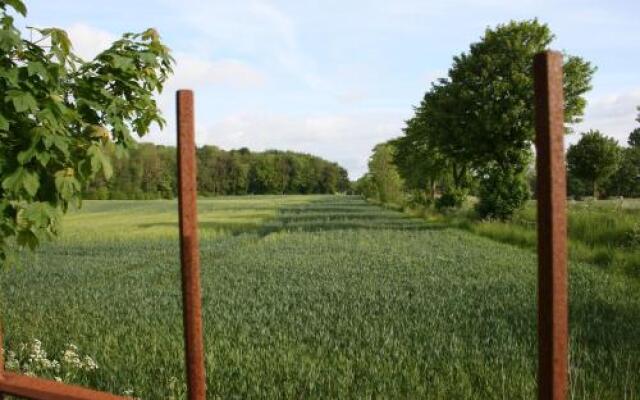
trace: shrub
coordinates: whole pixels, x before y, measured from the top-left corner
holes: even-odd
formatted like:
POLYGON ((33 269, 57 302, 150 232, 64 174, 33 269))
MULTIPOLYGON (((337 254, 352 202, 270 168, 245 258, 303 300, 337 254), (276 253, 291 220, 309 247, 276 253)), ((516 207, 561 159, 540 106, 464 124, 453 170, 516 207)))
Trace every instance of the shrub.
POLYGON ((493 218, 503 220, 509 219, 513 216, 514 212, 522 208, 527 200, 530 196, 529 189, 525 174, 514 171, 496 168, 491 170, 480 182, 479 194, 480 200, 476 206, 476 210, 481 218, 493 218))
POLYGON ((450 189, 445 192, 436 200, 435 204, 437 209, 441 211, 446 209, 455 208, 460 208, 463 204, 467 196, 467 191, 460 189, 450 189))

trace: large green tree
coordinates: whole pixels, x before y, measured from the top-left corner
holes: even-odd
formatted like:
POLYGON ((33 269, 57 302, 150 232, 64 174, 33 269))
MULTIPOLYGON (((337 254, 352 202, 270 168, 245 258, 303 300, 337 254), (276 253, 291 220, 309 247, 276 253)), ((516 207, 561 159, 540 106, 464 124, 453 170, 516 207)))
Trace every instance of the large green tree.
POLYGON ((448 205, 461 205, 473 182, 473 149, 466 145, 466 135, 470 128, 463 106, 457 99, 456 87, 447 79, 439 79, 424 96, 414 116, 415 121, 410 120, 405 131, 405 136, 414 144, 414 157, 419 150, 427 150, 428 154, 424 153, 418 156, 432 158, 428 163, 423 160, 423 164, 435 167, 430 173, 441 174, 440 179, 444 191, 443 196, 447 198, 448 205))
POLYGON ((383 143, 375 146, 372 154, 369 160, 368 165, 369 174, 372 185, 375 189, 376 196, 378 200, 384 203, 392 203, 401 204, 403 199, 403 183, 401 178, 394 163, 394 156, 395 148, 390 143, 383 143))
MULTIPOLYGON (((463 196, 476 182, 480 183, 478 210, 482 217, 509 218, 516 209, 522 206, 529 195, 527 179, 528 168, 533 158, 532 148, 534 136, 534 99, 532 61, 535 54, 547 49, 554 38, 548 26, 535 20, 508 23, 486 31, 480 41, 471 45, 469 51, 455 57, 446 79, 440 79, 427 91, 413 118, 408 121, 404 136, 394 142, 398 147, 396 162, 402 175, 411 184, 423 184, 432 173, 441 172, 431 166, 445 167, 450 178, 449 190, 457 197, 463 196), (422 182, 415 174, 422 170, 422 182)), ((595 70, 589 63, 578 57, 566 55, 564 63, 565 117, 567 123, 579 122, 586 103, 584 95, 590 88, 591 78, 595 70)))
POLYGON ((449 164, 447 160, 433 143, 429 126, 425 123, 424 119, 414 117, 407 121, 404 130, 404 135, 391 142, 395 148, 394 159, 397 169, 405 184, 406 188, 418 194, 418 199, 423 200, 427 203, 434 203, 438 186, 444 186, 449 168, 449 164))
POLYGON ((612 195, 630 197, 640 197, 640 147, 629 147, 622 149, 620 162, 618 167, 613 175, 607 180, 605 188, 608 195, 612 195))
POLYGON ((120 155, 135 143, 132 134, 143 135, 148 132, 152 123, 164 124, 153 95, 160 92, 171 71, 172 61, 168 48, 161 43, 158 33, 152 28, 140 34, 127 33, 91 61, 82 60, 72 52, 72 44, 64 31, 56 28, 34 29, 37 38, 33 40, 24 39, 14 24, 16 14, 27 15, 26 7, 21 0, 0 0, 0 122, 0 258, 4 259, 9 241, 15 237, 19 245, 35 248, 43 237, 55 235, 58 230, 58 219, 70 203, 79 201, 83 190, 100 174, 108 178, 113 171, 107 155, 109 148, 120 155))
POLYGON ((627 141, 629 147, 623 149, 620 163, 618 168, 614 174, 608 180, 606 189, 608 194, 612 194, 620 196, 633 197, 640 197, 640 128, 636 128, 630 134, 627 141))
POLYGON ((594 198, 598 198, 599 188, 618 168, 621 158, 621 149, 617 142, 613 139, 605 136, 597 130, 592 130, 583 134, 579 141, 575 144, 570 146, 567 152, 567 165, 569 174, 574 176, 588 184, 592 190, 594 198))
MULTIPOLYGON (((450 101, 456 103, 455 114, 450 116, 464 121, 464 132, 453 140, 456 154, 470 161, 480 177, 481 193, 478 208, 482 216, 507 218, 525 202, 527 189, 526 172, 532 157, 532 145, 534 137, 534 99, 532 61, 535 54, 548 48, 554 37, 547 25, 531 19, 531 21, 511 22, 486 31, 484 37, 478 42, 471 45, 469 51, 454 58, 454 63, 449 71, 450 101)), ((578 123, 587 103, 583 95, 590 89, 590 83, 594 68, 587 62, 576 56, 565 55, 564 69, 565 123, 578 123)), ((443 141, 451 140, 441 135, 443 141)))

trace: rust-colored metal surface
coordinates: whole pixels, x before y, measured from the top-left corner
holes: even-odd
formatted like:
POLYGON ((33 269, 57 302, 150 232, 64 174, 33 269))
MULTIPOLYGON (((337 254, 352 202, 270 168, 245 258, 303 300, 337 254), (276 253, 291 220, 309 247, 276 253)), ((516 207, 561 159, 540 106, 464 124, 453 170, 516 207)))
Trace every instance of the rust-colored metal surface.
POLYGON ((129 398, 92 390, 86 388, 60 383, 44 379, 31 377, 9 373, 5 373, 0 381, 0 390, 5 394, 27 399, 38 400, 123 400, 129 398))
POLYGON ((538 261, 538 400, 565 400, 567 395, 568 369, 568 310, 567 255, 566 182, 564 146, 563 58, 561 52, 547 51, 536 55, 534 59, 536 142, 537 162, 538 261))
POLYGON ((204 400, 206 395, 204 352, 202 325, 200 274, 197 216, 196 161, 195 157, 194 100, 193 92, 189 90, 178 90, 177 95, 178 173, 180 237, 182 271, 183 313, 187 375, 188 393, 189 400, 204 400))
POLYGON ((0 323, 0 400, 4 400, 4 395, 2 392, 1 384, 4 378, 5 371, 4 368, 4 343, 1 320, 0 323))

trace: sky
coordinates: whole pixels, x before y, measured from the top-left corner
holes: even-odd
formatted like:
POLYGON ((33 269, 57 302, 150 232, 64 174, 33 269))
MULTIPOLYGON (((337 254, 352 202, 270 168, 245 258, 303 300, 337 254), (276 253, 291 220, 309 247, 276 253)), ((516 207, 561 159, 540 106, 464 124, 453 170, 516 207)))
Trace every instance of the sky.
MULTIPOLYGON (((375 144, 400 135, 403 127, 432 81, 445 76, 453 56, 467 50, 470 44, 479 40, 486 28, 513 20, 537 18, 548 25, 556 35, 552 48, 583 57, 597 66, 583 123, 576 127, 577 131, 598 129, 624 144, 630 131, 637 126, 635 107, 640 104, 640 0, 370 0, 278 1, 256 0, 109 0, 27 0, 28 17, 16 23, 22 26, 55 26, 67 29, 77 53, 86 58, 92 57, 125 32, 140 32, 149 27, 157 28, 177 61, 175 73, 158 101, 169 124, 163 131, 156 129, 143 140, 164 144, 175 144, 175 89, 192 88, 196 96, 196 141, 198 145, 211 144, 226 149, 245 147, 255 150, 276 149, 300 151, 321 156, 346 167, 352 180, 366 172, 367 160, 375 144)), ((579 133, 567 138, 568 144, 577 142, 579 133)))

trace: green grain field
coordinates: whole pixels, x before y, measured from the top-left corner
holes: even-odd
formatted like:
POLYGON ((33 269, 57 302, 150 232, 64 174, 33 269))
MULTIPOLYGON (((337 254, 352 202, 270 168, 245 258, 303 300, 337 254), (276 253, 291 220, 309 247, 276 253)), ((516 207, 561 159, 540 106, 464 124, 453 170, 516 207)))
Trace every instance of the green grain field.
MULTIPOLYGON (((341 398, 530 399, 535 397, 536 346, 536 258, 532 251, 501 243, 468 232, 432 224, 346 196, 268 196, 200 200, 203 302, 209 399, 336 399, 341 398)), ((6 347, 25 358, 34 339, 39 339, 50 358, 57 357, 72 343, 98 363, 97 370, 76 372, 64 378, 71 382, 146 399, 184 398, 181 304, 176 202, 170 201, 89 201, 65 218, 63 238, 40 248, 35 254, 21 254, 17 266, 0 272, 1 305, 6 347)), ((627 275, 610 273, 594 265, 573 263, 570 267, 571 381, 572 399, 640 399, 640 283, 627 275)), ((54 378, 56 373, 43 371, 42 375, 54 378)))

